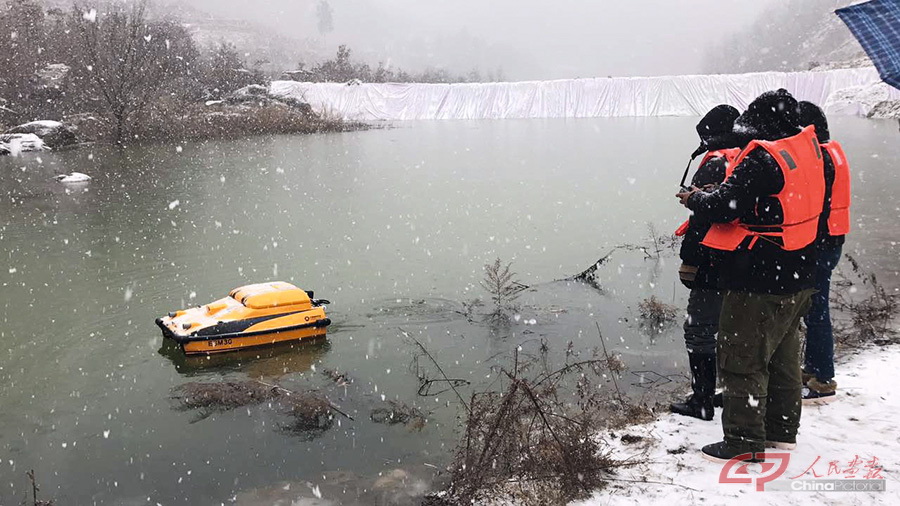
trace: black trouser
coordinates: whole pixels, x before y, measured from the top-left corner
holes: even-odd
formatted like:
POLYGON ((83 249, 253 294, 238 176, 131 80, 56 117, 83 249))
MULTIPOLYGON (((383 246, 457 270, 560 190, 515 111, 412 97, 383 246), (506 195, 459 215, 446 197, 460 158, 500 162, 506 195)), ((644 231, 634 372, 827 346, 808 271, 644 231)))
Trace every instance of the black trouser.
POLYGON ((719 322, 722 304, 722 294, 719 290, 695 288, 691 290, 687 307, 687 316, 683 327, 686 346, 689 353, 716 354, 716 336, 719 330, 719 322))

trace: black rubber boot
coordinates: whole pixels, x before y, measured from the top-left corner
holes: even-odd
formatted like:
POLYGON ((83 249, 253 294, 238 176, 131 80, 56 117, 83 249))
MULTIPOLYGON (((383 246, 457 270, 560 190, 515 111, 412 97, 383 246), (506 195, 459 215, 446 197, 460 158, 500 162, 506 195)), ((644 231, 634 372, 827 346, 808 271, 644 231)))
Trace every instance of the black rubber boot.
POLYGON ((713 397, 715 393, 716 375, 716 354, 709 354, 689 353, 689 361, 691 372, 693 393, 683 402, 670 404, 670 410, 674 413, 708 421, 713 419, 714 409, 713 404, 713 397))

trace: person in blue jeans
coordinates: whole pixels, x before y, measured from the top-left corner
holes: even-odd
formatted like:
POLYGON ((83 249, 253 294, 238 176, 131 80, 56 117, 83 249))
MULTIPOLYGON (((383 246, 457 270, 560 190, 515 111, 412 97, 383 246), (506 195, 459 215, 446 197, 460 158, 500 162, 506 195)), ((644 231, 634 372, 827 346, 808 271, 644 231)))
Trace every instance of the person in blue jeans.
POLYGON ((808 405, 826 403, 836 399, 837 384, 834 380, 834 343, 829 301, 832 272, 840 261, 845 235, 849 226, 849 206, 850 192, 849 171, 846 159, 839 144, 831 140, 826 117, 819 107, 809 102, 800 102, 801 122, 804 126, 814 125, 822 150, 825 171, 826 189, 824 209, 819 221, 819 231, 816 244, 817 258, 815 273, 815 288, 817 292, 813 295, 810 309, 804 320, 807 329, 805 353, 803 364, 803 403, 808 405))

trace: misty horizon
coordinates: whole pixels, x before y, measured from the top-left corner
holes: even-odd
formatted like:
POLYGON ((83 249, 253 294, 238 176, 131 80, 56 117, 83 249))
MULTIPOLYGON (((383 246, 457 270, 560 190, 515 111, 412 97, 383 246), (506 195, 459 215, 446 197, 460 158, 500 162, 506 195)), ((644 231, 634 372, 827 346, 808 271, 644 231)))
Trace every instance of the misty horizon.
POLYGON ((222 18, 253 23, 301 43, 295 59, 308 64, 332 56, 338 45, 345 44, 353 50, 354 57, 372 63, 384 62, 389 66, 412 70, 438 68, 461 74, 477 68, 482 74, 493 73, 509 80, 535 80, 619 76, 654 76, 704 73, 704 59, 728 34, 751 26, 775 1, 771 0, 750 3, 733 0, 668 1, 660 0, 640 0, 628 2, 567 0, 551 3, 531 0, 480 2, 470 0, 444 1, 426 4, 409 0, 327 0, 333 12, 333 31, 324 34, 318 29, 317 0, 256 2, 251 10, 236 0, 177 0, 181 3, 222 18))

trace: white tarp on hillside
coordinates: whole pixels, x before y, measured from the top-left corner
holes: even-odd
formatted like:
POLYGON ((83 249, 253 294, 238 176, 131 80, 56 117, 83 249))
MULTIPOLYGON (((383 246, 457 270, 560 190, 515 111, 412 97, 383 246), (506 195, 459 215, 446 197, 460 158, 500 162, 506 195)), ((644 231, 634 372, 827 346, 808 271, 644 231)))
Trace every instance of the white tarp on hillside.
MULTIPOLYGON (((730 75, 702 75, 659 77, 608 78, 498 83, 430 84, 384 83, 380 84, 306 83, 287 81, 272 81, 270 91, 273 95, 291 97, 310 103, 315 110, 328 112, 346 119, 369 121, 382 120, 561 118, 644 116, 700 116, 717 104, 727 103, 743 109, 755 97, 767 90, 785 88, 800 99, 823 105, 835 91, 853 87, 864 87, 880 82, 874 67, 816 72, 780 73, 776 72, 730 75)), ((893 98, 900 98, 900 93, 895 92, 893 98)))

